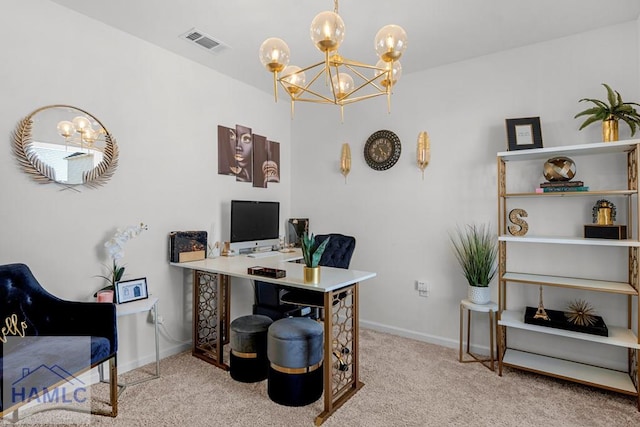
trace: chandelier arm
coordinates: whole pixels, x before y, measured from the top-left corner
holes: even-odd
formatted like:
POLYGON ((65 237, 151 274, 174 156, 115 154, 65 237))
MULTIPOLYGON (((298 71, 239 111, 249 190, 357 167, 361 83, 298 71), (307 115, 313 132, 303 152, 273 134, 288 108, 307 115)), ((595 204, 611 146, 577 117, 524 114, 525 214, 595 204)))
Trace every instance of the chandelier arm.
POLYGON ((386 71, 386 69, 365 63, 345 58, 343 58, 339 61, 335 61, 335 62, 339 62, 341 65, 358 67, 370 69, 382 71, 386 71))
MULTIPOLYGON (((368 78, 356 69, 349 65, 345 64, 345 67, 362 79, 365 83, 357 89, 351 92, 352 93, 361 88, 369 84, 375 87, 378 91, 386 93, 386 90, 379 87, 375 82, 377 80, 383 77, 385 73, 389 73, 385 70, 382 70, 384 73, 376 76, 372 78, 368 78)), ((372 68, 380 70, 375 67, 372 68)))
POLYGON ((324 103, 337 104, 337 102, 333 99, 314 91, 309 88, 303 88, 303 92, 296 97, 295 96, 295 101, 310 102, 317 102, 324 103), (320 99, 321 100, 314 100, 311 98, 304 98, 301 96, 305 93, 312 95, 320 99))
MULTIPOLYGON (((328 73, 328 78, 330 82, 331 86, 331 91, 333 95, 334 103, 338 104, 338 100, 336 92, 336 88, 334 84, 333 78, 331 74, 331 70, 329 65, 327 69, 328 73)), ((340 85, 340 79, 339 66, 335 64, 335 71, 337 80, 338 88, 340 85)))
POLYGON ((274 96, 276 104, 278 100, 277 88, 277 84, 278 80, 277 73, 276 71, 273 72, 274 80, 274 96))
POLYGON ((385 95, 387 94, 385 93, 371 93, 373 94, 368 94, 353 98, 344 99, 340 102, 345 105, 346 105, 360 101, 380 96, 385 95))
MULTIPOLYGON (((353 89, 352 91, 346 94, 343 98, 343 99, 347 99, 351 97, 353 94, 370 85, 368 82, 366 82, 364 83, 358 87, 353 89)), ((377 90, 381 93, 376 93, 373 95, 377 95, 386 94, 386 92, 381 90, 377 90)))

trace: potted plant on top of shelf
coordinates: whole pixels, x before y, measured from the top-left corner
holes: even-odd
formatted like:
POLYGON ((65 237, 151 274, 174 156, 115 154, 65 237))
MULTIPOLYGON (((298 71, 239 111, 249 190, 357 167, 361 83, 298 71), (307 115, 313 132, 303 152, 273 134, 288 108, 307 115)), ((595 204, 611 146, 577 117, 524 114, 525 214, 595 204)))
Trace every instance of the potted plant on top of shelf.
POLYGON ((306 230, 301 237, 301 244, 302 252, 305 264, 303 268, 304 274, 304 282, 315 284, 319 283, 320 277, 320 270, 319 263, 321 258, 330 239, 328 236, 323 242, 319 244, 315 241, 315 237, 312 232, 310 236, 306 230))
POLYGON ((450 236, 456 258, 468 283, 468 298, 472 303, 483 304, 490 302, 491 295, 489 285, 496 273, 497 267, 497 241, 489 226, 484 224, 470 224, 463 228, 458 227, 455 233, 450 236))
POLYGON ((633 106, 640 106, 640 104, 632 102, 623 102, 622 98, 619 92, 612 90, 609 85, 602 83, 607 91, 607 102, 596 99, 586 98, 580 99, 579 102, 587 101, 596 105, 579 113, 573 117, 588 116, 579 129, 580 130, 593 123, 598 121, 602 121, 602 127, 603 141, 609 142, 618 140, 618 121, 623 120, 630 128, 632 137, 635 135, 636 127, 640 125, 640 116, 633 106))

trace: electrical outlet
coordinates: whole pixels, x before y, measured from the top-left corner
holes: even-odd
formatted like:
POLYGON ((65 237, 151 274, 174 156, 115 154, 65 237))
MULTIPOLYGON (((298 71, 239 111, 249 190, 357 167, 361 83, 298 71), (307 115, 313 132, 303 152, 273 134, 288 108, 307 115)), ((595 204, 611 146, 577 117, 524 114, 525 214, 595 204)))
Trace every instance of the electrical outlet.
POLYGON ((431 287, 429 283, 423 280, 417 280, 416 284, 416 288, 418 291, 420 296, 424 297, 428 297, 429 296, 431 287))
MULTIPOLYGON (((155 323, 155 317, 154 319, 155 312, 152 308, 150 311, 149 309, 148 321, 151 323, 155 323)), ((157 319, 157 323, 159 324, 163 324, 164 320, 163 316, 159 315, 158 315, 157 319)))

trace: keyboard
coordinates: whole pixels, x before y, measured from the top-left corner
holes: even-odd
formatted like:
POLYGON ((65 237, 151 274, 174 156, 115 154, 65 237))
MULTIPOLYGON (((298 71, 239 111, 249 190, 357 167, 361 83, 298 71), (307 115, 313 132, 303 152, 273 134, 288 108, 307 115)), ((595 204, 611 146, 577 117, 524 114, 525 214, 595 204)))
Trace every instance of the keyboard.
POLYGON ((275 256, 280 254, 276 251, 267 251, 265 252, 254 252, 247 255, 248 257, 253 258, 262 258, 275 256))

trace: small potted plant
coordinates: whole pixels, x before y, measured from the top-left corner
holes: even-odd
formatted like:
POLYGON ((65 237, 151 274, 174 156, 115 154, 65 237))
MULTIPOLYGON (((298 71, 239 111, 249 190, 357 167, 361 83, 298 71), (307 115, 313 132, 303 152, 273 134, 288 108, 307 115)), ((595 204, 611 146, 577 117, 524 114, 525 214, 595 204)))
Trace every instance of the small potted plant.
POLYGON ((479 225, 472 224, 462 228, 458 227, 455 234, 451 234, 450 237, 456 258, 461 266, 463 274, 467 280, 468 284, 468 297, 471 302, 478 304, 485 304, 489 302, 491 297, 489 285, 496 273, 497 267, 497 241, 489 226, 483 224, 479 225))
POLYGON ((309 235, 307 231, 305 231, 302 236, 301 241, 302 252, 305 264, 303 268, 304 274, 304 282, 315 284, 319 283, 320 277, 320 270, 319 263, 323 253, 330 239, 328 236, 322 243, 318 244, 317 243, 313 234, 309 235))
POLYGON ((619 92, 613 90, 607 84, 601 84, 607 89, 607 101, 587 98, 580 99, 579 102, 587 101, 596 105, 579 113, 573 117, 588 116, 579 129, 580 130, 595 122, 602 122, 603 142, 618 141, 618 121, 623 120, 630 128, 632 137, 635 135, 636 127, 640 125, 640 116, 633 106, 640 106, 640 104, 631 102, 623 102, 622 98, 619 92))

